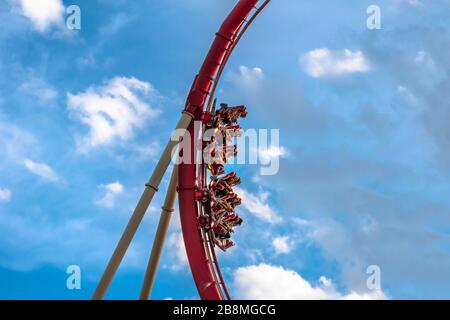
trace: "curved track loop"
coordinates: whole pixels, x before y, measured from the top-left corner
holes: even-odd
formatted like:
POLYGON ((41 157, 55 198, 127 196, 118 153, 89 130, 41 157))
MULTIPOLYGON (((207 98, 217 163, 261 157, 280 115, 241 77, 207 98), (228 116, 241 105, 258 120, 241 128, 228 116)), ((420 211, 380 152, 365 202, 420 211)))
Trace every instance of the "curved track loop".
MULTIPOLYGON (((179 165, 179 184, 178 188, 181 225, 186 249, 191 271, 201 299, 206 300, 217 300, 230 299, 228 292, 221 273, 210 234, 198 226, 197 217, 202 214, 203 206, 196 199, 196 191, 201 190, 206 186, 206 171, 203 165, 196 165, 194 160, 197 156, 196 151, 199 137, 194 135, 194 122, 188 128, 190 136, 191 163, 183 163, 179 165)), ((193 115, 196 121, 200 121, 202 116, 207 97, 209 96, 208 108, 210 109, 219 80, 233 50, 249 26, 270 0, 265 0, 259 9, 255 7, 260 0, 240 0, 226 19, 217 33, 215 39, 199 72, 195 79, 187 99, 185 111, 193 115), (257 11, 247 20, 253 9, 257 11)))

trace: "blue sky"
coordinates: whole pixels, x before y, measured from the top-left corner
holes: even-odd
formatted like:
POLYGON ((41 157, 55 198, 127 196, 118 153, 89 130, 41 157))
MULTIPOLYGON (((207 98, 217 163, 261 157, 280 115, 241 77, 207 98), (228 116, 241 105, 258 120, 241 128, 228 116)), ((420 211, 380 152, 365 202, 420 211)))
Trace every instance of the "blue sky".
MULTIPOLYGON (((235 104, 247 103, 251 115, 241 123, 247 128, 281 129, 280 172, 273 176, 259 176, 259 166, 251 165, 235 167, 244 180, 239 190, 245 201, 240 211, 246 222, 235 235, 237 246, 219 258, 233 296, 239 298, 450 298, 450 131, 447 123, 450 115, 450 61, 450 0, 406 0, 376 1, 356 0, 314 1, 274 0, 249 30, 227 67, 218 95, 220 100, 235 104), (366 268, 375 264, 381 269, 382 293, 368 291, 366 268), (366 7, 377 3, 382 13, 382 30, 368 30, 366 7)), ((230 0, 151 1, 77 1, 43 0, 39 6, 28 0, 0 0, 0 231, 0 299, 88 299, 122 231, 183 106, 185 96, 220 23, 235 2, 230 0), (66 29, 64 7, 74 4, 81 8, 81 31, 66 29), (66 267, 79 264, 82 274, 82 290, 66 289, 66 267)), ((114 299, 135 299, 138 295, 162 201, 162 194, 157 195, 107 297, 114 299)), ((175 215, 158 275, 153 298, 194 299, 198 297, 184 255, 179 220, 175 215)))

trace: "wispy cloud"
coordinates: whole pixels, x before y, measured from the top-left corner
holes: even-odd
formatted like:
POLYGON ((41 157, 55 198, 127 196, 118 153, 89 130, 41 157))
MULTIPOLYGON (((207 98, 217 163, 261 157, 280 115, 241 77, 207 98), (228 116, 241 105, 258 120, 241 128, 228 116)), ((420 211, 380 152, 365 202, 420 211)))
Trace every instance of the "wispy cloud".
POLYGON ((273 224, 281 222, 282 220, 275 209, 268 203, 269 193, 266 191, 261 190, 256 194, 252 193, 240 187, 236 187, 235 190, 238 195, 242 198, 242 206, 251 213, 258 218, 265 221, 273 224))
POLYGON ((261 67, 255 67, 251 68, 246 66, 240 66, 239 71, 243 81, 251 82, 265 78, 264 77, 264 73, 261 67))
POLYGON ((157 155, 160 149, 160 145, 158 141, 153 141, 146 144, 134 146, 134 150, 137 154, 139 158, 148 159, 157 155))
POLYGON ((362 51, 352 51, 348 49, 345 49, 341 51, 332 51, 327 48, 320 48, 308 52, 300 57, 300 64, 309 75, 315 78, 340 76, 345 74, 366 72, 371 69, 368 61, 362 51))
POLYGON ((107 81, 103 86, 91 86, 84 92, 77 94, 68 93, 68 107, 74 117, 89 128, 89 134, 78 139, 77 144, 78 150, 84 153, 98 147, 113 144, 118 141, 125 141, 130 139, 133 135, 135 129, 141 127, 146 120, 155 118, 160 112, 150 104, 158 98, 157 92, 150 83, 144 82, 135 78, 117 77, 107 81))
POLYGON ((8 202, 11 198, 11 194, 12 194, 10 190, 6 188, 0 188, 0 202, 8 202))
POLYGON ((32 173, 42 178, 51 182, 55 182, 59 181, 59 177, 58 176, 51 167, 44 163, 41 163, 35 162, 27 158, 24 162, 25 167, 32 173))
POLYGON ((260 147, 258 150, 258 154, 260 159, 262 163, 267 164, 265 163, 270 163, 273 159, 277 159, 285 157, 289 155, 288 151, 285 147, 281 146, 269 145, 271 146, 265 147, 260 147))
POLYGON ((290 238, 287 236, 283 236, 281 237, 277 237, 273 239, 272 244, 277 253, 282 254, 286 254, 291 252, 292 248, 292 244, 290 238))
POLYGON ((42 104, 46 103, 50 103, 58 97, 58 93, 56 89, 48 84, 42 79, 32 74, 26 75, 26 81, 20 85, 19 89, 22 94, 26 95, 38 100, 42 104))
POLYGON ((243 65, 239 67, 239 72, 233 72, 228 75, 228 80, 229 80, 239 86, 245 87, 249 90, 255 90, 259 84, 265 77, 263 69, 259 67, 248 67, 243 65))
POLYGON ((169 247, 170 247, 172 252, 174 252, 176 260, 171 263, 171 268, 173 271, 177 271, 187 267, 188 263, 188 258, 186 252, 183 236, 180 230, 172 233, 169 237, 168 242, 169 247))
POLYGON ((104 195, 99 199, 94 202, 98 206, 106 208, 113 208, 115 205, 115 201, 118 195, 122 194, 124 190, 124 188, 122 184, 118 182, 114 182, 114 183, 107 184, 105 185, 101 185, 100 188, 104 191, 104 195))
POLYGON ((25 157, 27 153, 31 152, 35 152, 36 147, 38 143, 34 136, 30 133, 24 129, 20 127, 10 123, 4 121, 0 121, 0 148, 2 151, 2 156, 0 160, 0 166, 5 165, 8 163, 20 161, 25 157))

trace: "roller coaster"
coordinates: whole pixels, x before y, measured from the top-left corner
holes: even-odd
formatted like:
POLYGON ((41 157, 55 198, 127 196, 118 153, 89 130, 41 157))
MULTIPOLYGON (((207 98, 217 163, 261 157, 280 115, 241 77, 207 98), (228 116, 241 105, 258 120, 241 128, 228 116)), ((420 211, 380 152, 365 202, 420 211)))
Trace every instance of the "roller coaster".
POLYGON ((186 130, 183 139, 170 139, 165 148, 123 233, 93 294, 93 299, 98 300, 103 299, 136 232, 172 160, 173 150, 177 150, 181 141, 189 143, 191 152, 187 155, 180 150, 176 156, 190 159, 174 165, 161 214, 139 298, 144 301, 150 298, 159 262, 168 230, 176 198, 178 193, 180 217, 183 236, 190 267, 201 300, 227 300, 231 298, 220 269, 215 250, 218 248, 225 251, 234 245, 230 237, 234 227, 243 222, 234 212, 234 208, 242 201, 233 191, 233 186, 241 181, 234 172, 226 174, 225 167, 228 158, 236 155, 236 147, 227 145, 231 138, 239 136, 241 129, 237 122, 240 117, 245 117, 247 113, 246 106, 229 107, 224 103, 217 109, 215 93, 224 70, 234 50, 249 27, 271 0, 239 0, 220 28, 198 73, 195 78, 187 98, 186 104, 175 130, 186 130), (201 122, 201 136, 195 133, 194 122, 201 122), (208 141, 203 141, 204 133, 211 129, 213 133, 208 141), (199 155, 207 154, 209 161, 195 161, 199 155))

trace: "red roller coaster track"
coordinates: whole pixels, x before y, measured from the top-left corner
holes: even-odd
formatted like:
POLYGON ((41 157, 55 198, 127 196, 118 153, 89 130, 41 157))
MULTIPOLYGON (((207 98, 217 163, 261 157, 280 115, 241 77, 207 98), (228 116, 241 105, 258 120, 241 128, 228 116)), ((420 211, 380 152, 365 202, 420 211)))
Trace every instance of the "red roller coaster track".
MULTIPOLYGON (((176 196, 176 185, 178 190, 182 230, 189 262, 194 279, 201 299, 210 300, 230 299, 229 295, 218 264, 215 252, 215 243, 211 232, 198 225, 199 217, 204 218, 205 212, 204 203, 195 197, 206 189, 206 168, 204 164, 197 165, 195 160, 197 155, 196 148, 199 137, 194 136, 194 123, 203 119, 203 115, 208 115, 212 109, 214 94, 226 64, 236 46, 247 29, 258 15, 271 0, 261 0, 260 8, 256 7, 260 0, 240 0, 221 26, 189 93, 185 108, 176 128, 189 131, 191 145, 190 164, 182 163, 174 168, 166 195, 140 295, 140 299, 149 299, 152 289, 165 238, 167 234, 176 196), (205 107, 208 96, 209 100, 205 111, 205 107)), ((177 146, 180 141, 170 139, 163 152, 125 229, 109 261, 93 295, 93 299, 103 299, 155 194, 170 163, 172 152, 177 146)))
MULTIPOLYGON (((198 217, 202 213, 203 207, 196 198, 196 191, 201 190, 206 185, 205 170, 204 165, 195 165, 196 151, 191 154, 191 164, 184 163, 179 165, 178 182, 178 191, 182 230, 191 271, 201 299, 208 300, 221 300, 230 298, 217 261, 214 246, 208 233, 198 226, 198 217)), ((235 47, 249 26, 270 0, 263 1, 255 0, 240 0, 226 19, 217 33, 215 39, 195 80, 189 93, 186 104, 185 111, 193 116, 194 120, 200 121, 206 105, 210 107, 213 100, 215 91, 225 66, 235 47), (262 3, 258 9, 256 5, 260 2, 262 3), (209 96, 208 105, 206 103, 209 96)), ((188 129, 191 139, 191 150, 196 150, 197 139, 194 135, 194 123, 192 122, 188 129)))

